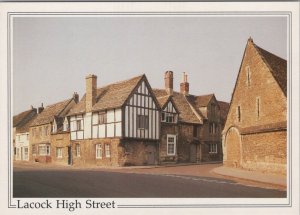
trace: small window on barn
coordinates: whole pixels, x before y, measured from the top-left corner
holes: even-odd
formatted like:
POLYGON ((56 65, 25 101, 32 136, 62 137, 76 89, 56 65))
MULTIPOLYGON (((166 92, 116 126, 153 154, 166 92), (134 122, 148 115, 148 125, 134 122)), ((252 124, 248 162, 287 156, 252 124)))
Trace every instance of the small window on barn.
POLYGON ((242 121, 241 120, 241 108, 239 105, 237 108, 237 114, 238 122, 242 121))
POLYGON ((246 82, 247 86, 250 86, 251 82, 251 73, 250 68, 248 65, 246 68, 246 82))
POLYGON ((260 98, 257 97, 256 100, 256 114, 258 120, 260 116, 260 98))

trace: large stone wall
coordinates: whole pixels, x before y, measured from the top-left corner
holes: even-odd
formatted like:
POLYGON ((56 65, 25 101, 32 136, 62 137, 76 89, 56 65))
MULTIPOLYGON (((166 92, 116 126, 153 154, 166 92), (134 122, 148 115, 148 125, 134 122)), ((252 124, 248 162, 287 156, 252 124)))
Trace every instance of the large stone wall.
POLYGON ((242 167, 246 169, 253 170, 258 170, 264 172, 278 173, 286 175, 287 151, 287 144, 286 146, 287 140, 286 131, 279 131, 277 132, 272 132, 255 134, 245 135, 242 136, 242 152, 243 154, 242 167))
POLYGON ((54 163, 67 165, 68 163, 68 146, 70 146, 70 133, 68 132, 63 132, 65 133, 52 134, 51 137, 51 152, 52 162, 54 163), (62 157, 57 157, 57 156, 56 152, 57 148, 62 148, 62 157))

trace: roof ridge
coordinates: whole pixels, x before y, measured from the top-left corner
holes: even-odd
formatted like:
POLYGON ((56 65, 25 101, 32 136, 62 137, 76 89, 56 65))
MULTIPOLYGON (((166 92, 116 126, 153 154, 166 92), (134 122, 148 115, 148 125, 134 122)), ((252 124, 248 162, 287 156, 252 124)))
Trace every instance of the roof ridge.
POLYGON ((115 82, 102 86, 96 89, 99 90, 97 89, 102 89, 108 87, 112 85, 115 85, 124 83, 128 81, 130 81, 137 78, 141 78, 146 74, 141 74, 143 75, 136 76, 129 79, 119 81, 115 82))

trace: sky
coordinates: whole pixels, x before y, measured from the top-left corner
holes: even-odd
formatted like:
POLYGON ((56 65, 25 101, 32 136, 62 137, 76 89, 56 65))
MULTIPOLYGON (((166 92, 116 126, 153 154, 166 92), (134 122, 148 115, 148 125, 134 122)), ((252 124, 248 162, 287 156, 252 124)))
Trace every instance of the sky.
POLYGON ((256 45, 287 60, 287 21, 285 17, 202 17, 138 17, 15 17, 13 22, 13 115, 29 109, 31 105, 38 107, 42 103, 46 106, 72 97, 73 92, 78 92, 81 99, 85 91, 85 75, 94 74, 98 76, 97 86, 100 87, 111 83, 128 79, 142 74, 146 75, 152 88, 164 88, 164 72, 170 70, 174 72, 174 90, 178 92, 183 72, 187 72, 190 85, 190 94, 197 95, 204 95, 214 93, 218 100, 230 102, 231 97, 247 40, 251 36, 256 45))

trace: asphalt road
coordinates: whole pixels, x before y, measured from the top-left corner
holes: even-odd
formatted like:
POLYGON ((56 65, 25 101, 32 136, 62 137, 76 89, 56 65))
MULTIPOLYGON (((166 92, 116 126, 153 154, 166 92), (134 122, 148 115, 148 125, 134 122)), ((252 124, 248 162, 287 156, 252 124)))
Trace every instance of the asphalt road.
POLYGON ((240 184, 235 181, 222 178, 218 178, 203 176, 197 176, 174 174, 166 174, 138 172, 130 172, 97 170, 55 169, 28 169, 24 170, 15 168, 13 176, 13 197, 82 197, 86 198, 93 197, 117 197, 136 198, 140 197, 169 198, 202 198, 217 197, 224 198, 228 197, 233 198, 251 198, 255 197, 262 198, 266 198, 270 197, 275 198, 286 197, 286 192, 281 190, 263 188, 240 184))

